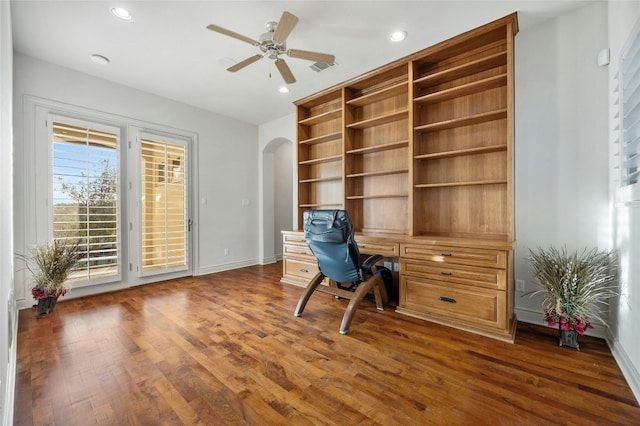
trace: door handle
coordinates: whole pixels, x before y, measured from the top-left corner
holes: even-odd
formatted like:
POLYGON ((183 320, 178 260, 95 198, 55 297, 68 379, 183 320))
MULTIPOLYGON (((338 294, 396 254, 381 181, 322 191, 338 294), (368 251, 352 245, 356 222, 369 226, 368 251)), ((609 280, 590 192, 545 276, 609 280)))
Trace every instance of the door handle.
POLYGON ((191 232, 192 222, 192 220, 190 219, 188 219, 188 232, 191 232))

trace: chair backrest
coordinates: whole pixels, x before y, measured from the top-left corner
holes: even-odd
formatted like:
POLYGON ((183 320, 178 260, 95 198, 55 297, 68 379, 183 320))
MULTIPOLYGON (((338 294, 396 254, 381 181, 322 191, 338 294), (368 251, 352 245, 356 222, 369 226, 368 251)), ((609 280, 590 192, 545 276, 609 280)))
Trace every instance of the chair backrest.
POLYGON ((352 223, 346 211, 342 210, 308 210, 303 213, 304 229, 305 238, 309 247, 317 259, 320 272, 327 277, 337 282, 344 283, 358 283, 362 281, 361 274, 360 257, 357 245, 355 241, 352 223))

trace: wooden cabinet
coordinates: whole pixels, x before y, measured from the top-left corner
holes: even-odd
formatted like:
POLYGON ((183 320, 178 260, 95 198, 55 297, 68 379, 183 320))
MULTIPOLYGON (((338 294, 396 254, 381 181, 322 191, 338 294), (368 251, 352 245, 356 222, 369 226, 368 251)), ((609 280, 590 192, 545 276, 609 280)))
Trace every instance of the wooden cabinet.
MULTIPOLYGON (((394 294, 398 300, 396 312, 466 330, 504 341, 514 342, 516 322, 513 312, 511 274, 512 267, 511 246, 500 242, 454 238, 427 238, 421 237, 356 234, 356 241, 362 254, 377 254, 399 261, 399 271, 394 276, 394 294)), ((317 262, 307 245, 301 231, 283 231, 284 253, 283 282, 305 287, 318 271, 317 262)))
MULTIPOLYGON (((517 17, 514 13, 384 66, 297 102, 298 138, 298 224, 302 226, 302 214, 306 209, 343 208, 350 214, 361 248, 394 248, 381 254, 400 258, 400 298, 398 312, 435 320, 508 340, 514 326, 511 252, 514 242, 513 172, 513 148, 514 38, 518 30, 517 17), (374 238, 376 243, 365 241, 374 238)), ((293 269, 288 259, 303 260, 299 255, 285 253, 285 268, 293 269)), ((286 270, 284 281, 291 281, 286 270)))
POLYGON ((298 232, 289 232, 285 231, 283 234, 283 277, 281 281, 299 286, 306 286, 310 281, 318 272, 317 260, 309 248, 302 233, 298 232))
POLYGON ((512 291, 509 287, 508 276, 508 267, 511 263, 509 247, 487 247, 487 243, 477 242, 470 247, 462 246, 453 247, 432 241, 424 244, 414 242, 401 244, 400 271, 400 298, 397 312, 471 331, 498 339, 513 342, 516 324, 510 299, 512 291))

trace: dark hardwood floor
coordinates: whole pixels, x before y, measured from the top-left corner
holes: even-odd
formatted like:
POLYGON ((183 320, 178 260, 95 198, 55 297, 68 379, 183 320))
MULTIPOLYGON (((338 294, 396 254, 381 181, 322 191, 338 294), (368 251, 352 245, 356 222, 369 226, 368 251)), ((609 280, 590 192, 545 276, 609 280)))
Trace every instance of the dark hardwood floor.
POLYGON ((108 294, 60 302, 52 314, 37 320, 31 310, 20 311, 14 420, 16 425, 180 425, 272 424, 403 425, 452 424, 524 425, 567 424, 640 425, 640 409, 603 339, 581 337, 581 351, 558 346, 555 330, 519 323, 515 344, 509 344, 394 313, 392 308, 376 312, 374 301, 365 301, 356 314, 349 335, 339 335, 338 328, 347 302, 319 293, 312 296, 303 316, 296 319, 292 313, 303 289, 280 283, 281 263, 265 266, 256 266, 194 278, 179 279, 108 294))

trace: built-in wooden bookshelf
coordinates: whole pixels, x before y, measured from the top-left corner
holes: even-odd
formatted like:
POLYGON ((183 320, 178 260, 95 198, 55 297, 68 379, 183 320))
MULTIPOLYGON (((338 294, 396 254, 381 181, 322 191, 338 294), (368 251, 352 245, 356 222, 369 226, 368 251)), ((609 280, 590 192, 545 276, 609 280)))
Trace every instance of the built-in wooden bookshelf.
POLYGON ((298 212, 301 219, 304 209, 343 208, 344 187, 343 178, 343 156, 342 89, 323 93, 297 108, 298 118, 297 134, 298 140, 298 212))
POLYGON ((402 63, 384 71, 348 84, 345 89, 344 115, 345 137, 345 206, 351 217, 356 231, 409 235, 409 171, 410 108, 408 64, 402 63))
POLYGON ((301 228, 303 210, 314 208, 346 208, 361 240, 374 236, 399 247, 400 289, 399 312, 445 323, 511 341, 514 328, 511 254, 514 240, 513 175, 513 148, 514 38, 518 30, 517 17, 515 13, 423 50, 297 102, 298 120, 298 222, 301 228), (472 259, 491 258, 495 255, 507 261, 497 264, 487 260, 475 265, 472 259), (461 306, 474 307, 470 312, 460 312, 461 306), (460 299, 458 306, 441 302, 460 299), (435 294, 442 294, 437 301, 430 301, 435 294))

